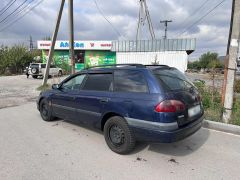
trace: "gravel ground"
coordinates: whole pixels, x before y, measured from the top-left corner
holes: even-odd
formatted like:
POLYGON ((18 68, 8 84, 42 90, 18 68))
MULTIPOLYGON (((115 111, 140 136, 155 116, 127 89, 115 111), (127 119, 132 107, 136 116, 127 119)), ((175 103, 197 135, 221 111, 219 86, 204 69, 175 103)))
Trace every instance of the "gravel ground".
MULTIPOLYGON (((40 92, 35 89, 40 86, 42 82, 42 79, 34 79, 30 77, 27 79, 25 75, 21 75, 17 76, 4 76, 0 77, 0 109, 2 108, 16 106, 29 102, 35 101, 39 93, 40 92)), ((48 83, 51 84, 57 83, 61 80, 58 78, 52 78, 48 80, 48 83)))
MULTIPOLYGON (((186 73, 186 76, 190 79, 188 80, 194 81, 196 79, 204 80, 206 83, 206 85, 211 86, 212 86, 212 82, 213 83, 211 79, 211 75, 209 74, 192 73, 191 73, 186 73)), ((223 84, 224 75, 220 74, 217 74, 215 77, 215 84, 216 88, 222 88, 223 84)))

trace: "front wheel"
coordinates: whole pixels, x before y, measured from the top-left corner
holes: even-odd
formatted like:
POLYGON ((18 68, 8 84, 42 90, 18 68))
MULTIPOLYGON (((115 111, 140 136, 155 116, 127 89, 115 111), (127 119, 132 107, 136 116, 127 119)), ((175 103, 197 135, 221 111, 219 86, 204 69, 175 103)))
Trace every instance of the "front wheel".
POLYGON ((41 100, 40 105, 40 112, 41 116, 44 121, 51 121, 55 118, 52 116, 52 112, 50 106, 49 108, 49 104, 47 100, 46 99, 42 99, 44 100, 41 100))
POLYGON ((113 116, 115 117, 111 117, 106 123, 104 127, 104 134, 105 140, 110 149, 115 152, 119 154, 126 154, 133 150, 133 149, 135 146, 135 138, 125 119, 121 117, 117 116, 113 116))

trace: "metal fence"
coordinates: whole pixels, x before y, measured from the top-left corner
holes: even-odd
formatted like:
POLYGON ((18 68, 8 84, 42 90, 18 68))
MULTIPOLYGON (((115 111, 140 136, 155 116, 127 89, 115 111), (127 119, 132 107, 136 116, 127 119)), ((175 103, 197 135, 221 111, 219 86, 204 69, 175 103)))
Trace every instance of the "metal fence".
POLYGON ((194 51, 196 48, 196 39, 161 39, 157 40, 150 40, 130 41, 132 40, 124 41, 113 41, 112 44, 112 51, 117 52, 152 52, 171 51, 194 51))

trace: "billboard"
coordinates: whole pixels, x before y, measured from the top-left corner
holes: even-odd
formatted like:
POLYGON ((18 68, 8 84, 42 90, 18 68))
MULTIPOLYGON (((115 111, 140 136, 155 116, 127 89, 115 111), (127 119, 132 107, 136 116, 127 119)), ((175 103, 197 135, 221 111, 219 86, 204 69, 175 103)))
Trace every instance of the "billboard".
MULTIPOLYGON (((84 67, 88 67, 101 65, 116 64, 116 54, 115 52, 107 51, 100 51, 102 50, 96 51, 98 50, 90 51, 77 51, 79 50, 75 51, 75 68, 76 70, 80 70, 84 68, 84 67)), ((70 66, 69 53, 69 51, 67 50, 56 50, 55 52, 54 50, 54 55, 53 60, 55 65, 58 65, 59 67, 66 66, 70 66)), ((42 50, 42 53, 43 63, 45 63, 47 62, 49 50, 42 50)), ((69 67, 65 67, 68 68, 70 68, 69 67)))
POLYGON ((116 64, 116 54, 115 52, 107 51, 86 51, 85 54, 85 66, 88 67, 101 65, 116 64))

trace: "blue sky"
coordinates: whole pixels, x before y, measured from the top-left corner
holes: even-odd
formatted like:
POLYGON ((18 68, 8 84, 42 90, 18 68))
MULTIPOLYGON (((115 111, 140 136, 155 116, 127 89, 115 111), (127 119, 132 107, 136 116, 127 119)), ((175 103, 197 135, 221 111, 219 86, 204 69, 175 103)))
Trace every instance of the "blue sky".
MULTIPOLYGON (((162 38, 164 31, 163 24, 159 24, 159 20, 170 19, 174 21, 169 24, 169 38, 187 38, 197 38, 197 49, 190 57, 194 59, 203 53, 209 51, 217 52, 221 55, 225 55, 228 36, 231 8, 231 1, 227 0, 202 21, 194 26, 181 36, 177 35, 206 13, 218 3, 222 0, 194 0, 147 0, 148 8, 149 9, 155 33, 157 38, 162 38), (204 2, 207 3, 197 13, 196 11, 204 2)), ((113 0, 97 0, 98 4, 102 11, 108 19, 121 34, 121 38, 101 15, 97 9, 93 0, 74 0, 75 40, 98 40, 135 39, 136 35, 139 4, 139 0, 123 0, 119 1, 113 0)), ((17 44, 28 44, 29 37, 31 34, 35 42, 43 37, 51 35, 53 31, 58 9, 60 4, 60 0, 45 0, 34 10, 12 26, 0 33, 0 44, 8 45, 17 44)), ((60 29, 58 39, 68 39, 67 4, 67 0, 66 3, 60 29)), ((25 0, 17 0, 11 8, 2 15, 0 15, 0 21, 6 17, 13 10, 25 0)), ((11 0, 2 0, 0 3, 0 9, 11 0)), ((150 38, 149 34, 144 26, 144 39, 150 38)), ((0 23, 0 28, 5 26, 5 23, 0 23)), ((36 3, 40 0, 34 0, 33 3, 36 3)), ((33 0, 27 0, 28 3, 33 0)))

